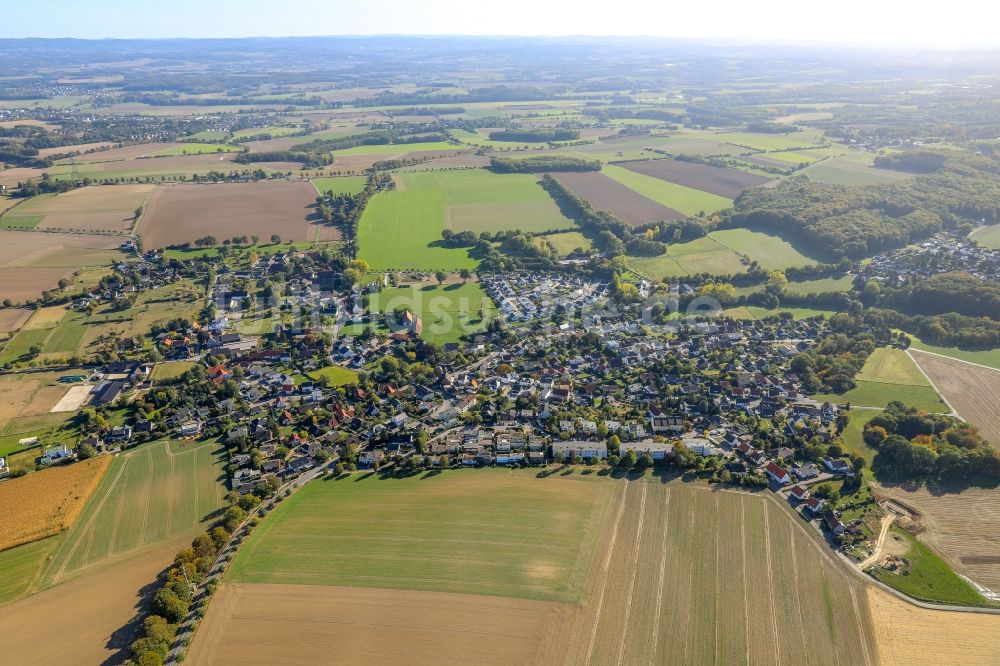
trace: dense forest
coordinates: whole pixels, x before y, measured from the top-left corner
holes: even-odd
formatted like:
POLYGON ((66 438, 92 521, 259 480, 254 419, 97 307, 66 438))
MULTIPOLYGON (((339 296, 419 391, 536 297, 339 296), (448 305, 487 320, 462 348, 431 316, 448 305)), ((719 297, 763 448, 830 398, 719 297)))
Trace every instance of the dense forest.
POLYGON ((862 186, 849 186, 815 183, 803 176, 790 178, 773 188, 752 188, 744 192, 719 224, 724 227, 745 227, 787 234, 831 259, 846 257, 859 259, 887 249, 900 247, 954 225, 962 218, 994 222, 1000 219, 1000 162, 985 157, 968 155, 949 159, 940 171, 898 183, 862 186))
POLYGON ((1000 284, 979 279, 963 272, 939 274, 905 287, 884 292, 879 300, 880 304, 909 314, 934 315, 953 312, 969 317, 988 317, 1000 322, 1000 284))
POLYGON ((507 129, 490 132, 489 139, 495 141, 506 141, 511 142, 534 143, 564 141, 570 141, 579 139, 580 135, 578 130, 550 128, 531 128, 527 129, 507 129))
POLYGON ((993 485, 1000 480, 1000 459, 996 450, 979 435, 975 427, 947 415, 929 414, 894 401, 881 413, 871 419, 864 428, 864 441, 878 451, 873 462, 873 470, 878 474, 892 480, 914 480, 936 482, 983 484, 993 485))

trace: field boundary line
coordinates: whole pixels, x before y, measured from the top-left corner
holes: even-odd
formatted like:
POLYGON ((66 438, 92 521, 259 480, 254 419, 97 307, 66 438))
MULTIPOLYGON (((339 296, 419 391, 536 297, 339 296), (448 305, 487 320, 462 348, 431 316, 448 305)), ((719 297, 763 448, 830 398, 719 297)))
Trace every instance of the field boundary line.
POLYGON ((664 517, 663 534, 661 542, 661 558, 656 599, 656 607, 654 630, 652 645, 651 657, 655 662, 661 619, 661 615, 667 548, 669 528, 669 511, 670 489, 666 487, 664 497, 664 508, 663 506, 664 517))
POLYGON ((912 355, 909 350, 906 350, 907 355, 925 378, 933 389, 949 408, 952 412, 949 414, 963 421, 965 420, 957 411, 948 399, 931 378, 924 370, 912 355))
MULTIPOLYGON (((795 586, 795 601, 797 609, 796 617, 801 639, 804 646, 808 644, 802 618, 803 614, 801 599, 801 591, 799 583, 798 572, 795 533, 790 522, 788 526, 789 544, 789 548, 791 553, 792 569, 793 574, 792 578, 795 586)), ((807 652, 807 657, 811 655, 807 652)))
POLYGON ((780 643, 778 637, 773 585, 773 571, 771 553, 771 534, 769 528, 769 517, 767 505, 765 503, 764 510, 765 549, 767 566, 768 589, 770 604, 770 613, 772 621, 772 634, 775 650, 775 658, 777 664, 781 665, 780 643))
MULTIPOLYGON (((96 520, 108 498, 111 496, 111 492, 117 484, 128 465, 131 460, 131 457, 126 457, 117 474, 109 486, 106 492, 94 509, 94 513, 81 529, 89 531, 92 525, 96 520)), ((71 558, 75 553, 81 542, 77 539, 73 544, 62 565, 52 578, 53 585, 57 583, 63 576, 71 558)), ((53 556, 52 565, 54 565, 59 555, 59 551, 53 556)), ((69 544, 68 540, 63 545, 69 544)), ((48 570, 45 571, 47 576, 48 570)))
MULTIPOLYGON (((140 546, 146 543, 147 534, 146 529, 148 523, 149 511, 152 500, 151 493, 147 492, 145 495, 145 502, 142 521, 142 527, 140 534, 139 541, 137 545, 140 546)), ((147 458, 147 467, 149 471, 149 478, 151 479, 155 478, 152 456, 150 454, 147 458)))
POLYGON ((852 600, 853 609, 857 620, 857 625, 861 634, 863 651, 866 666, 871 666, 871 661, 868 649, 867 640, 865 640, 863 624, 857 598, 855 586, 851 585, 850 589, 852 600))
POLYGON ((938 357, 976 367, 998 373, 1000 373, 1000 369, 990 366, 938 353, 917 348, 910 347, 905 351, 909 354, 912 352, 917 352, 920 354, 925 354, 938 357))
POLYGON ((628 595, 624 615, 624 625, 621 633, 621 637, 616 664, 620 666, 623 660, 628 627, 633 603, 635 585, 637 574, 640 549, 644 520, 643 520, 648 489, 648 483, 642 483, 642 493, 638 512, 640 519, 636 536, 636 546, 633 559, 632 572, 628 595))
POLYGON ((745 498, 740 496, 740 510, 741 518, 740 522, 741 538, 741 556, 744 608, 746 651, 746 657, 745 661, 748 666, 751 662, 750 655, 750 615, 749 606, 746 564, 747 560, 746 551, 746 537, 745 498))
POLYGON ((621 519, 624 512, 626 495, 629 484, 625 482, 623 486, 619 503, 619 507, 612 533, 607 549, 606 556, 602 565, 602 577, 601 590, 598 599, 598 603, 595 608, 586 657, 585 663, 590 664, 592 658, 600 616, 607 585, 608 576, 606 575, 609 568, 617 538, 621 519))

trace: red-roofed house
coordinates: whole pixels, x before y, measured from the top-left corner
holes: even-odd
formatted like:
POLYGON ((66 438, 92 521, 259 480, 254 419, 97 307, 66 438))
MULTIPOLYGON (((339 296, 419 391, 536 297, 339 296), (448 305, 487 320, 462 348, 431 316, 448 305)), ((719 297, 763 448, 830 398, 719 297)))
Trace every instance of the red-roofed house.
POLYGON ((766 474, 776 483, 783 485, 789 483, 791 479, 787 471, 773 462, 769 462, 765 468, 766 474))

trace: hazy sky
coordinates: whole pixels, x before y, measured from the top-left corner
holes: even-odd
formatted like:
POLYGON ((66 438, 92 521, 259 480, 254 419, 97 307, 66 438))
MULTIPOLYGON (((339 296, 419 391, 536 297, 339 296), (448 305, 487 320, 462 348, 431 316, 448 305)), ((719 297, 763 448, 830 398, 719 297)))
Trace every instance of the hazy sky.
POLYGON ((731 40, 743 43, 775 42, 779 43, 848 44, 942 48, 1000 47, 1000 7, 991 0, 839 0, 831 3, 806 0, 550 0, 350 0, 167 0, 155 3, 148 0, 37 0, 5 3, 0 18, 0 37, 220 37, 378 34, 632 35, 731 40))

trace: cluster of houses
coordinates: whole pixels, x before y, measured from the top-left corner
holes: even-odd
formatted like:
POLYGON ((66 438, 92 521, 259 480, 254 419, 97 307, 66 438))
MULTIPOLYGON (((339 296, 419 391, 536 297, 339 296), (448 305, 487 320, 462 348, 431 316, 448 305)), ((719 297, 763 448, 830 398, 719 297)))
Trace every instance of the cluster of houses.
POLYGON ((569 312, 582 309, 588 309, 606 299, 607 283, 594 282, 580 277, 554 273, 506 272, 480 275, 480 284, 508 320, 524 322, 540 318, 548 318, 560 307, 569 312))
POLYGON ((114 267, 114 273, 94 287, 83 293, 72 301, 71 307, 77 310, 84 310, 105 303, 111 303, 123 298, 133 296, 145 291, 165 286, 182 278, 177 270, 162 262, 155 261, 159 256, 156 252, 147 253, 142 262, 118 262, 114 267))
POLYGON ((894 287, 938 274, 960 271, 984 281, 1000 281, 1000 251, 980 245, 952 230, 940 232, 921 242, 899 249, 882 252, 871 258, 870 262, 858 263, 854 268, 854 272, 866 281, 872 280, 894 287))

